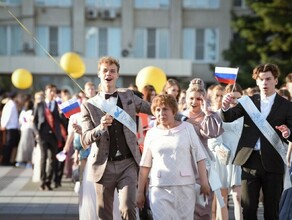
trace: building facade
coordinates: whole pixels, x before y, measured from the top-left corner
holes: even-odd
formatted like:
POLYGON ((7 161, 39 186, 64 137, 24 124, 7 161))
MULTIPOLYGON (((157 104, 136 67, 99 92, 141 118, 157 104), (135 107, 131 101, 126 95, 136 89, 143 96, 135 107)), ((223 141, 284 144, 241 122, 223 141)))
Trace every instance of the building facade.
POLYGON ((18 68, 25 68, 33 74, 34 82, 32 89, 37 90, 42 89, 46 83, 54 83, 60 88, 65 88, 75 92, 79 90, 74 83, 52 59, 48 53, 58 61, 65 52, 77 52, 83 59, 86 65, 86 73, 80 79, 76 80, 82 87, 86 81, 99 82, 97 75, 97 61, 100 56, 109 55, 118 58, 121 64, 119 86, 126 87, 131 83, 135 83, 135 77, 142 68, 148 66, 157 66, 165 72, 168 78, 176 78, 184 86, 192 78, 199 77, 205 80, 208 84, 215 82, 211 66, 228 66, 228 62, 222 58, 222 51, 228 48, 232 35, 231 26, 231 10, 242 6, 242 1, 224 0, 61 0, 2 0, 0 10, 0 38, 2 46, 0 48, 0 77, 8 82, 12 72, 18 68), (24 25, 18 24, 17 19, 24 25))

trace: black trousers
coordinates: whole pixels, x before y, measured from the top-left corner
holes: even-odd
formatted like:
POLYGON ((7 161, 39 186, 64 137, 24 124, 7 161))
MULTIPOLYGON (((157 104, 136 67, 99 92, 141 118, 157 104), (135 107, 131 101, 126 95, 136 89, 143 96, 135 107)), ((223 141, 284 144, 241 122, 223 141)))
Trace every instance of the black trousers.
MULTIPOLYGON (((55 175, 54 180, 55 184, 60 186, 61 184, 62 177, 64 172, 65 161, 61 162, 57 160, 55 166, 55 175)), ((58 154, 60 152, 63 151, 63 148, 58 148, 57 151, 58 154)))
POLYGON ((39 142, 40 147, 41 151, 41 178, 42 184, 46 184, 50 185, 53 177, 57 160, 56 157, 58 147, 57 146, 57 141, 56 137, 52 134, 51 135, 45 136, 40 137, 39 142), (48 169, 47 166, 47 159, 49 159, 48 165, 48 169))
POLYGON ((13 148, 17 148, 18 146, 19 141, 20 137, 20 131, 17 129, 8 129, 5 131, 6 135, 5 140, 6 140, 3 146, 3 155, 2 164, 5 165, 12 165, 12 162, 14 162, 14 161, 10 161, 11 157, 11 155, 13 148))
POLYGON ((242 196, 241 200, 243 211, 243 218, 246 220, 257 220, 257 212, 259 200, 260 189, 262 188, 263 194, 264 218, 268 220, 279 220, 279 205, 283 188, 283 180, 284 174, 272 173, 265 170, 262 165, 260 153, 255 151, 251 155, 247 162, 242 167, 242 196))

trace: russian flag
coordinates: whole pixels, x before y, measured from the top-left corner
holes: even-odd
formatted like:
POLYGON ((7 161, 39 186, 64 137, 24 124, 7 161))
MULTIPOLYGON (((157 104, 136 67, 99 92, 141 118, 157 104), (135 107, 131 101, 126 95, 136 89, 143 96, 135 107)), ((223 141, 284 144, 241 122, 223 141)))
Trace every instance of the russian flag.
POLYGON ((215 67, 215 73, 214 75, 217 81, 221 83, 230 84, 234 84, 236 80, 239 68, 235 68, 221 67, 215 67))
POLYGON ((70 118, 70 116, 81 111, 80 107, 80 103, 78 99, 77 98, 73 98, 60 104, 59 106, 61 110, 67 118, 70 118))

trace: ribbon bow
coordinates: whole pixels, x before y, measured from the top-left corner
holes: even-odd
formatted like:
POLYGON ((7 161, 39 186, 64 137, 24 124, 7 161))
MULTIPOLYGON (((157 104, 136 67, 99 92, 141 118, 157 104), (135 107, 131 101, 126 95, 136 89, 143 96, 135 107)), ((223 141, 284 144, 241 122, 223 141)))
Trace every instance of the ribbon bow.
POLYGON ((118 94, 116 90, 114 93, 110 94, 105 94, 105 98, 106 100, 110 98, 111 97, 117 97, 118 94))

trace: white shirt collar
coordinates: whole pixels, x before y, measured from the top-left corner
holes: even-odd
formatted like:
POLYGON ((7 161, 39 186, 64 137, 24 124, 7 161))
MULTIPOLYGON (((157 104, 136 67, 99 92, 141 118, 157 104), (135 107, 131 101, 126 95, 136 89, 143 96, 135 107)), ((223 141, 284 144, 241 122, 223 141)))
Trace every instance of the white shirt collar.
MULTIPOLYGON (((110 97, 110 98, 106 100, 105 98, 105 94, 107 94, 103 91, 100 91, 99 96, 104 100, 108 102, 116 105, 117 103, 117 97, 110 97)), ((118 90, 113 91, 115 92, 118 90)))
POLYGON ((273 103, 276 95, 276 91, 273 95, 266 97, 268 96, 262 96, 261 94, 261 101, 272 103, 273 103))

